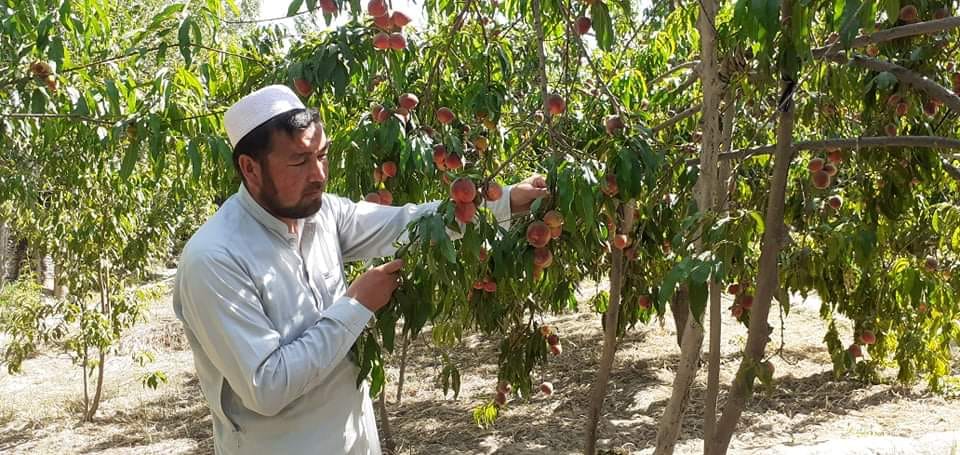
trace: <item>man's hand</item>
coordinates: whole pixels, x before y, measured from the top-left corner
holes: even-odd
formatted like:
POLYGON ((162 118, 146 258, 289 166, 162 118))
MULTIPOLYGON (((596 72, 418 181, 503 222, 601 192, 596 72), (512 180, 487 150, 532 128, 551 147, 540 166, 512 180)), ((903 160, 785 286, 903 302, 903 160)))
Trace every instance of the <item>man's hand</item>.
POLYGON ((361 275, 354 281, 346 292, 347 296, 355 299, 370 311, 375 312, 388 303, 393 293, 399 284, 398 273, 405 263, 400 258, 371 269, 361 275))
POLYGON ((541 175, 534 175, 511 187, 510 192, 510 205, 512 213, 517 213, 529 211, 533 202, 537 199, 548 196, 549 192, 547 188, 546 178, 541 175))

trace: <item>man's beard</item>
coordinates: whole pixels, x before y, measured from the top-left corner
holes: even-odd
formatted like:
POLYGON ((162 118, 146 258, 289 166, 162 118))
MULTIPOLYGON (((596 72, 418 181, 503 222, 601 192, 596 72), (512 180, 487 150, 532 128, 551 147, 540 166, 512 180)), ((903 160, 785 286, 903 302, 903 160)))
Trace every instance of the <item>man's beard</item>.
MULTIPOLYGON (((322 196, 318 199, 314 201, 310 200, 306 200, 302 197, 296 204, 288 206, 281 205, 276 197, 278 192, 274 181, 268 172, 264 172, 264 180, 263 191, 261 197, 266 209, 273 215, 281 218, 294 219, 308 218, 318 212, 322 205, 322 196)), ((308 187, 307 191, 323 190, 325 185, 320 184, 308 187)))

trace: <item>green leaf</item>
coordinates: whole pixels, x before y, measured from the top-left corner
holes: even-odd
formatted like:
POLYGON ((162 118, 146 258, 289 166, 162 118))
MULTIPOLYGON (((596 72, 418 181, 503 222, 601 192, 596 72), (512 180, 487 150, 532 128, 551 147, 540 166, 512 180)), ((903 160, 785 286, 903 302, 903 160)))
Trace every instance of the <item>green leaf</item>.
POLYGON ((140 148, 139 141, 130 144, 123 158, 120 171, 120 175, 122 179, 127 180, 131 174, 139 158, 140 148))
POLYGON ((340 98, 345 95, 348 76, 347 70, 339 60, 332 71, 331 78, 336 98, 340 98))
POLYGON ((187 149, 187 153, 191 163, 192 167, 192 178, 194 182, 198 182, 201 175, 202 169, 202 159, 195 141, 191 140, 188 145, 187 149))
POLYGON ((179 48, 182 55, 187 66, 190 66, 192 62, 192 52, 190 44, 190 32, 191 24, 193 21, 192 16, 189 16, 181 22, 178 33, 179 48))
POLYGON ((611 51, 614 41, 614 33, 613 24, 610 17, 609 10, 605 2, 598 1, 593 3, 591 10, 591 14, 592 26, 596 33, 597 44, 599 48, 605 51, 611 51))
POLYGON ((708 287, 706 282, 699 282, 692 279, 687 281, 689 290, 690 306, 691 311, 695 319, 698 323, 702 324, 708 298, 708 287))
POLYGON ((887 16, 887 21, 892 24, 897 21, 901 7, 899 0, 883 0, 883 6, 887 16))
POLYGON ((298 12, 303 3, 303 0, 293 0, 290 4, 288 8, 287 15, 288 17, 293 16, 298 12))
POLYGON ((55 36, 51 41, 49 46, 48 55, 49 59, 55 63, 57 68, 61 68, 63 66, 64 50, 63 39, 59 36, 55 36))

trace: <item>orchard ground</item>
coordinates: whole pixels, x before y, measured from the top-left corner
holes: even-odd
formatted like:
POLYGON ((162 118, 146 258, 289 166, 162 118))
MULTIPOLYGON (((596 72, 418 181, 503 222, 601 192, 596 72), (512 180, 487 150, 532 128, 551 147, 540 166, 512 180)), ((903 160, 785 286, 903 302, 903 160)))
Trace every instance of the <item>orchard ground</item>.
MULTIPOLYGON (((154 285, 166 287, 165 298, 150 305, 146 321, 130 330, 119 345, 120 353, 109 358, 103 399, 96 423, 78 424, 82 395, 80 373, 65 354, 49 348, 24 363, 23 375, 0 374, 0 452, 23 453, 187 454, 212 452, 210 416, 200 395, 189 348, 170 306, 171 270, 167 270, 154 285), (145 372, 163 370, 170 380, 155 390, 144 388, 139 380, 145 372), (157 361, 143 367, 133 362, 132 353, 153 350, 157 361)), ((923 453, 960 453, 960 416, 960 403, 956 391, 943 396, 930 394, 921 386, 872 385, 833 378, 824 342, 825 325, 817 313, 819 302, 816 298, 798 302, 785 321, 783 356, 774 358, 776 383, 772 391, 759 391, 749 403, 729 453, 923 453), (888 451, 893 447, 906 447, 906 452, 888 451)), ((473 424, 471 409, 493 397, 496 380, 496 340, 472 337, 465 340, 468 347, 451 353, 461 364, 463 383, 459 399, 445 398, 435 383, 441 360, 425 344, 430 332, 411 345, 402 401, 396 404, 397 361, 391 363, 388 402, 392 429, 401 454, 463 454, 486 453, 523 454, 580 453, 590 387, 595 378, 602 339, 599 317, 584 306, 578 312, 549 319, 561 335, 564 351, 543 370, 534 370, 538 380, 552 381, 556 392, 550 397, 538 395, 528 401, 512 397, 497 422, 486 430, 473 424)), ((609 453, 647 453, 652 451, 658 422, 670 394, 678 350, 672 320, 632 329, 619 348, 601 423, 600 447, 609 453)), ((701 453, 702 445, 701 413, 706 371, 703 367, 691 393, 691 402, 676 453, 701 453)), ((725 389, 740 362, 739 352, 747 332, 724 311, 721 383, 725 389)), ((780 348, 780 320, 775 307, 770 318, 775 332, 768 353, 780 348)), ((843 334, 849 339, 852 325, 843 320, 843 334)), ((584 286, 585 294, 596 292, 597 286, 584 286)), ((953 364, 953 375, 960 375, 960 363, 953 364)))

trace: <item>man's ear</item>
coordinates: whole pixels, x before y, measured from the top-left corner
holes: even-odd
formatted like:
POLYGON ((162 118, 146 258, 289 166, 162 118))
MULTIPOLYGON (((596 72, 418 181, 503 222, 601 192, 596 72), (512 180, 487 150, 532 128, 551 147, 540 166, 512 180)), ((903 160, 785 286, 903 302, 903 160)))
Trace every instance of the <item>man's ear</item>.
POLYGON ((239 166, 244 182, 251 187, 250 189, 257 192, 262 188, 263 177, 262 173, 264 172, 263 166, 255 159, 248 155, 240 155, 238 159, 239 166))

